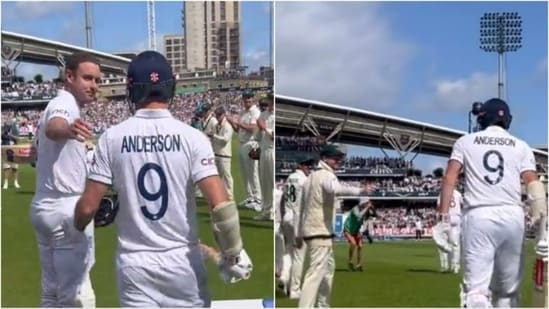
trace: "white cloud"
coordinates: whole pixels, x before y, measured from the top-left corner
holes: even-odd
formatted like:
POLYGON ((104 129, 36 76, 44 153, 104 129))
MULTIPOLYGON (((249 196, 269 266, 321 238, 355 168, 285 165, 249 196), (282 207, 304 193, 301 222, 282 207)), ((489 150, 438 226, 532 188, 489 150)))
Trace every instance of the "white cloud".
POLYGON ((394 36, 388 22, 381 16, 375 3, 332 3, 328 2, 312 3, 289 3, 279 2, 276 6, 276 57, 275 68, 277 92, 282 94, 326 101, 336 104, 366 108, 379 109, 395 103, 399 90, 401 76, 409 59, 414 51, 413 45, 394 36))
POLYGON ((66 12, 71 10, 77 3, 76 2, 54 1, 56 2, 38 1, 17 1, 9 9, 4 16, 5 16, 11 19, 31 19, 42 18, 46 16, 53 15, 63 14, 66 12))
POLYGON ((497 96, 497 74, 489 74, 481 72, 473 72, 469 77, 455 79, 447 78, 441 78, 434 80, 429 83, 429 89, 426 95, 421 97, 416 100, 416 106, 424 108, 448 111, 461 111, 470 108, 472 103, 476 101, 484 101, 490 98, 497 96))
POLYGON ((268 66, 269 64, 269 53, 265 50, 257 50, 253 49, 248 51, 247 51, 244 56, 244 64, 248 67, 248 71, 258 71, 260 66, 268 66))

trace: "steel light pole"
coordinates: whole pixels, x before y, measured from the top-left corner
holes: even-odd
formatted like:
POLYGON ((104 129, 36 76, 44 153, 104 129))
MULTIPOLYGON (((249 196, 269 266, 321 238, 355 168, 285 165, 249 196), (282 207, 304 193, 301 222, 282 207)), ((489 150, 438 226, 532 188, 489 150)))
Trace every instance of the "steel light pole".
POLYGON ((481 17, 480 24, 480 48, 487 52, 498 52, 498 98, 504 99, 503 87, 504 85, 503 77, 504 73, 504 53, 509 52, 515 52, 522 47, 522 20, 518 13, 514 12, 510 13, 486 13, 481 17))

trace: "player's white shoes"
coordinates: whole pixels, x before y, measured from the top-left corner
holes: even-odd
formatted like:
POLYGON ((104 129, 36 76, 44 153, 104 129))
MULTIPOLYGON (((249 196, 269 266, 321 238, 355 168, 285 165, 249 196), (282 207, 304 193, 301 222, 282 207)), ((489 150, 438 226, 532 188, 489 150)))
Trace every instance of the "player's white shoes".
POLYGON ((244 208, 251 209, 257 212, 263 211, 262 210, 262 201, 258 199, 252 198, 248 198, 237 205, 240 208, 244 208))
MULTIPOLYGON (((16 180, 14 183, 14 187, 17 189, 20 189, 20 186, 16 180)), ((6 190, 8 189, 8 182, 6 182, 8 181, 4 182, 3 189, 6 190)))
POLYGON ((290 291, 289 295, 289 299, 296 300, 300 298, 301 292, 301 291, 294 292, 290 291))
POLYGON ((243 201, 239 203, 238 202, 238 207, 244 208, 247 205, 252 202, 252 198, 248 198, 250 197, 247 198, 243 201))

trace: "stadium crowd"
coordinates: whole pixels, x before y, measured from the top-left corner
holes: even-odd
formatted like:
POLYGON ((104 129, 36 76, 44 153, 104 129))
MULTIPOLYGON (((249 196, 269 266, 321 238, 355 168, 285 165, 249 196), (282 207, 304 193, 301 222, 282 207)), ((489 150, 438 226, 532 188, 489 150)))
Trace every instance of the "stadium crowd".
POLYGON ((46 81, 41 83, 36 83, 33 81, 26 82, 28 83, 16 82, 12 83, 2 88, 2 92, 1 97, 2 100, 20 100, 31 99, 35 97, 39 97, 48 100, 56 96, 57 90, 56 84, 50 81, 46 81))
POLYGON ((406 207, 386 208, 376 208, 377 216, 374 222, 374 228, 380 227, 387 228, 406 228, 413 229, 418 218, 420 219, 424 228, 431 229, 436 223, 436 210, 433 203, 430 204, 420 205, 413 208, 406 207))
POLYGON ((279 150, 284 150, 304 152, 319 152, 323 145, 325 145, 325 139, 322 137, 300 136, 291 137, 287 136, 275 136, 276 144, 276 148, 279 150))
POLYGON ((412 193, 427 192, 439 192, 441 187, 441 179, 438 179, 427 176, 422 177, 416 176, 412 176, 401 179, 392 179, 390 178, 378 180, 374 179, 370 179, 363 181, 350 181, 340 180, 340 182, 356 187, 360 187, 361 183, 365 182, 375 187, 375 192, 381 193, 386 192, 412 193))
MULTIPOLYGON (((345 169, 353 170, 382 168, 399 169, 409 169, 413 168, 412 162, 401 158, 393 157, 377 157, 369 156, 371 157, 352 156, 344 159, 340 164, 340 168, 345 169)), ((297 163, 289 160, 277 160, 276 165, 276 169, 290 169, 292 170, 296 168, 297 163)), ((296 146, 297 148, 302 147, 309 147, 305 152, 316 152, 313 148, 318 147, 319 143, 314 146, 310 146, 313 144, 306 146, 296 146)))
MULTIPOLYGON (((190 124, 192 119, 199 104, 208 103, 216 106, 223 105, 229 113, 236 114, 240 112, 240 105, 238 102, 241 91, 230 91, 224 92, 212 91, 207 92, 176 95, 172 102, 170 109, 174 117, 186 123, 190 124)), ((90 123, 95 134, 98 135, 111 126, 115 125, 130 117, 131 114, 129 106, 125 100, 99 100, 83 108, 84 119, 90 123)), ((29 122, 35 130, 43 108, 23 108, 3 107, 1 115, 2 123, 18 123, 20 118, 24 117, 28 118, 29 122)), ((51 89, 44 86, 38 89, 51 89)))

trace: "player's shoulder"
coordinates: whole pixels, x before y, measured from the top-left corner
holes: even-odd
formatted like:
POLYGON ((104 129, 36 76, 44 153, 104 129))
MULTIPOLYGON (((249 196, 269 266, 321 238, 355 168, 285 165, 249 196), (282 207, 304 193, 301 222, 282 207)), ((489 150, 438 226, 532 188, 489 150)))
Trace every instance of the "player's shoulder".
POLYGON ((511 134, 512 133, 507 132, 507 135, 515 140, 517 146, 522 148, 525 149, 531 149, 530 145, 524 140, 511 134))
POLYGON ((56 97, 55 97, 49 101, 46 107, 46 110, 49 110, 62 107, 65 108, 78 107, 77 104, 76 100, 72 94, 64 90, 59 90, 56 97))

